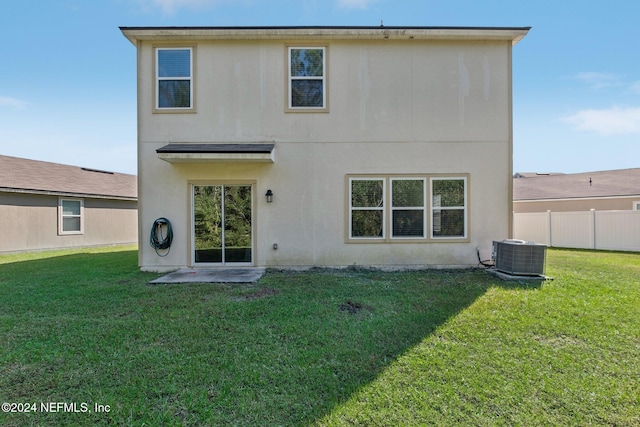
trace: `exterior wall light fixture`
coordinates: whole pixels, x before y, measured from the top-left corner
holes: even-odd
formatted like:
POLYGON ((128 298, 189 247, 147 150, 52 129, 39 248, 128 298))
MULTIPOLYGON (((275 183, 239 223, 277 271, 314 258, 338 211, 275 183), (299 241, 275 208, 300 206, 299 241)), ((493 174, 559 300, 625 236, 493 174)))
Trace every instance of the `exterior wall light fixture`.
POLYGON ((272 203, 273 199, 273 195, 274 195, 271 189, 268 189, 265 195, 267 203, 272 203))

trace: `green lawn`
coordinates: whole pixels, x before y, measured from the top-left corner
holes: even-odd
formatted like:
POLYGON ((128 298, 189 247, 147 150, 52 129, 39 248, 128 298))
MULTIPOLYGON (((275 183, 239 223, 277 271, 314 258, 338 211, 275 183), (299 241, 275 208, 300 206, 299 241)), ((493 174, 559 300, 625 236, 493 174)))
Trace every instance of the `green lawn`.
POLYGON ((640 425, 640 254, 563 250, 548 250, 547 274, 555 278, 540 285, 501 281, 481 270, 433 271, 394 273, 358 270, 293 272, 271 271, 256 285, 228 285, 210 284, 148 286, 147 282, 159 275, 139 272, 134 249, 108 248, 91 250, 0 256, 0 402, 14 402, 32 413, 0 413, 0 426, 49 425, 259 425, 469 425, 473 426, 640 425))

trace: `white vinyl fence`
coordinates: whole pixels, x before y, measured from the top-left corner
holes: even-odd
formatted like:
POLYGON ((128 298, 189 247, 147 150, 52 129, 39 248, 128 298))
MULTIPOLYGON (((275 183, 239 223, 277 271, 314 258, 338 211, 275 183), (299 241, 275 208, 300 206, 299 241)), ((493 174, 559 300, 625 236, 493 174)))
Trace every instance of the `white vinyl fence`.
POLYGON ((514 238, 544 244, 551 247, 559 247, 593 249, 635 251, 640 251, 640 211, 600 211, 593 210, 577 212, 558 212, 514 213, 514 238))

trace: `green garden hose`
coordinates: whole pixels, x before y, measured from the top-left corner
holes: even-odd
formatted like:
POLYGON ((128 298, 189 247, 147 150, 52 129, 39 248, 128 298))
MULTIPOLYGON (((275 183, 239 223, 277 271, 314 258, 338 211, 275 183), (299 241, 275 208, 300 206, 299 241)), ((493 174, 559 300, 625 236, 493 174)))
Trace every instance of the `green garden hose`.
POLYGON ((164 257, 169 253, 173 238, 173 234, 171 222, 166 218, 162 217, 155 220, 152 226, 150 237, 150 244, 155 250, 157 255, 164 257), (163 226, 166 226, 166 235, 163 236, 163 226), (161 255, 159 251, 167 250, 167 252, 161 255))

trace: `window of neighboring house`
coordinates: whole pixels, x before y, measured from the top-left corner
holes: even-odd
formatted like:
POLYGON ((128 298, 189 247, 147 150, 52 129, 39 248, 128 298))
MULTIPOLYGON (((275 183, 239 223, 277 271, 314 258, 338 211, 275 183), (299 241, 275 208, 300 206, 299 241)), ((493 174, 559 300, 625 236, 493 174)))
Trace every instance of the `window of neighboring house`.
POLYGON ((410 176, 349 177, 349 232, 348 239, 352 241, 404 241, 411 240, 426 241, 467 239, 468 235, 467 188, 467 177, 446 177, 410 176))
POLYGON ((156 109, 160 110, 177 109, 188 110, 193 108, 193 48, 156 48, 156 109))
POLYGON ((326 110, 327 103, 326 96, 326 47, 288 47, 288 109, 293 110, 326 110))
POLYGON ((431 207, 432 217, 431 238, 462 238, 466 237, 466 201, 467 197, 466 192, 466 178, 431 178, 431 192, 432 200, 431 207))
POLYGON ((83 201, 82 199, 59 199, 59 234, 82 234, 84 230, 84 221, 83 216, 84 212, 83 201))
POLYGON ((640 201, 634 201, 633 204, 633 209, 636 210, 640 210, 640 201))

